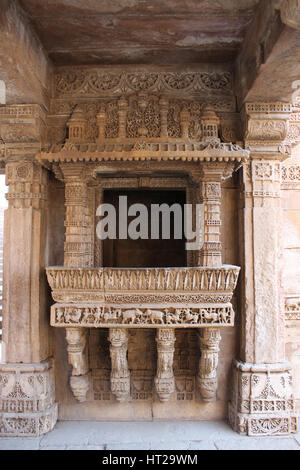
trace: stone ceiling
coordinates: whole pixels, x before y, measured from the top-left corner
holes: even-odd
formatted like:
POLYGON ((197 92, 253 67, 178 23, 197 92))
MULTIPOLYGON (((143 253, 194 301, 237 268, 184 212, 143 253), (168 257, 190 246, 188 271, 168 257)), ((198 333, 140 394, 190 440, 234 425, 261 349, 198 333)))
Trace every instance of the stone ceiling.
POLYGON ((54 65, 101 64, 178 64, 212 62, 232 62, 237 55, 245 36, 247 28, 253 19, 259 0, 118 0, 18 0, 40 39, 54 65))

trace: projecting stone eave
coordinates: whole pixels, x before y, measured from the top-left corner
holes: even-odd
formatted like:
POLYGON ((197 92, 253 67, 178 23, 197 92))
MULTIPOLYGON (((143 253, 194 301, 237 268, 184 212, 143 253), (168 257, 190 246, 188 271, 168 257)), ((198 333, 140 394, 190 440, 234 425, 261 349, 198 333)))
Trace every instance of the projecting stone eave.
POLYGON ((50 163, 73 162, 118 161, 140 161, 144 160, 163 161, 177 160, 194 162, 211 161, 244 163, 248 160, 250 154, 248 150, 243 149, 236 144, 230 143, 221 143, 218 141, 211 141, 209 142, 192 142, 188 143, 184 142, 169 143, 159 142, 93 143, 75 143, 67 142, 63 145, 55 145, 50 148, 50 151, 44 151, 39 153, 36 158, 41 164, 50 163))

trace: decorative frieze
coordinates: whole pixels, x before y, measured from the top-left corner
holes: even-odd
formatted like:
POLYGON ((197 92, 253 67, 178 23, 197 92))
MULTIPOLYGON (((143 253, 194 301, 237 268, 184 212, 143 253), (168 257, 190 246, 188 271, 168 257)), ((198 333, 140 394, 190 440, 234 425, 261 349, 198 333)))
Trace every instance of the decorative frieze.
POLYGON ((124 304, 118 305, 101 305, 100 303, 92 304, 83 304, 77 303, 76 305, 68 304, 54 304, 51 308, 51 325, 58 327, 76 327, 97 328, 114 326, 118 326, 134 328, 138 327, 143 328, 147 327, 152 328, 165 326, 166 327, 192 327, 197 328, 208 325, 221 326, 233 326, 234 322, 234 312, 231 304, 210 304, 182 306, 175 306, 171 305, 166 307, 159 305, 128 305, 124 304))
POLYGON ((285 301, 284 306, 285 304, 285 316, 286 320, 300 320, 300 296, 299 294, 297 295, 290 295, 285 297, 285 301))
POLYGON ((127 358, 128 336, 127 330, 122 328, 110 328, 109 331, 110 350, 111 364, 111 393, 116 396, 117 401, 122 402, 127 400, 130 395, 130 373, 128 367, 127 358))
POLYGON ((218 363, 219 343, 221 339, 219 328, 204 328, 198 331, 199 339, 199 344, 201 353, 201 357, 199 363, 199 368, 197 378, 198 388, 201 396, 204 401, 210 401, 215 400, 217 389, 217 369, 218 363))
POLYGON ((51 363, 45 362, 44 363, 26 364, 0 364, 0 437, 29 436, 39 436, 51 430, 55 425, 57 418, 57 404, 55 403, 54 380, 53 371, 51 363))
POLYGON ((298 418, 295 412, 295 405, 293 396, 291 368, 288 363, 268 364, 251 364, 241 363, 236 361, 234 365, 234 373, 232 393, 232 397, 229 407, 229 419, 233 429, 242 434, 253 436, 280 435, 286 435, 292 432, 297 432, 298 418))
POLYGON ((157 347, 157 370, 155 380, 155 388, 161 402, 165 402, 169 400, 170 396, 175 390, 174 382, 173 363, 174 349, 175 337, 175 333, 174 329, 162 329, 158 328, 156 337, 157 347))
POLYGON ((130 94, 138 92, 159 92, 163 91, 171 93, 179 93, 209 92, 216 93, 220 92, 232 94, 233 84, 232 74, 226 71, 222 72, 204 72, 199 71, 191 72, 181 72, 177 71, 163 72, 110 72, 103 68, 85 69, 71 69, 58 70, 54 75, 54 96, 56 97, 105 96, 110 96, 124 94, 130 94))
POLYGON ((284 190, 291 190, 300 189, 300 165, 298 165, 294 163, 288 163, 288 161, 281 165, 281 189, 284 190))

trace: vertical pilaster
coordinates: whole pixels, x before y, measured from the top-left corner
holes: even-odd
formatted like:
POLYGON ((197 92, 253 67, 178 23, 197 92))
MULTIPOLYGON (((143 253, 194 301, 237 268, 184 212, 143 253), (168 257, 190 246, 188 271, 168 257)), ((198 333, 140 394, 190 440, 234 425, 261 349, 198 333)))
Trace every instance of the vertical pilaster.
MULTIPOLYGON (((57 405, 55 401, 53 366, 51 358, 50 331, 47 310, 47 288, 44 270, 45 266, 47 214, 47 171, 33 159, 40 147, 39 142, 23 143, 11 142, 6 156, 6 184, 10 187, 7 194, 8 208, 5 212, 4 231, 4 263, 2 363, 0 367, 0 436, 38 436, 52 429, 57 419, 57 405)), ((7 108, 7 125, 13 138, 19 127, 26 124, 29 133, 32 129, 33 140, 38 139, 42 125, 43 113, 38 106, 21 105, 7 108)), ((5 131, 2 119, 6 120, 6 108, 1 117, 1 131, 5 131)))
POLYGON ((281 225, 282 221, 280 192, 281 174, 281 161, 288 157, 284 143, 287 132, 287 121, 289 117, 289 106, 285 103, 251 103, 246 105, 245 113, 246 143, 251 152, 251 161, 243 169, 243 183, 241 225, 241 251, 243 259, 242 298, 242 328, 240 358, 234 365, 234 385, 229 410, 229 419, 234 429, 243 434, 258 435, 287 434, 296 430, 297 422, 294 412, 294 403, 291 386, 292 378, 289 364, 285 362, 284 341, 284 320, 280 305, 280 283, 281 225))

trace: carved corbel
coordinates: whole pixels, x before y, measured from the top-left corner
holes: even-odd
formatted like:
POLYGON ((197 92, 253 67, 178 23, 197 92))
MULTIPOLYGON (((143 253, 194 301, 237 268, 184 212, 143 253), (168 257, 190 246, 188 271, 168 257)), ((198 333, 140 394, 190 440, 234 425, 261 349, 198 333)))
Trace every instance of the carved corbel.
POLYGON ((72 367, 72 375, 70 379, 70 385, 73 393, 76 399, 81 402, 85 401, 87 392, 89 388, 88 372, 89 370, 87 348, 86 349, 87 339, 87 330, 82 328, 66 328, 66 338, 68 345, 67 349, 68 353, 68 360, 72 367))
POLYGON ((198 331, 199 344, 201 353, 201 356, 199 364, 199 369, 197 378, 198 388, 202 398, 205 401, 212 401, 216 399, 217 385, 217 370, 218 362, 219 344, 221 337, 219 328, 204 328, 198 331))
POLYGON ((130 392, 130 373, 128 367, 127 359, 128 337, 127 329, 123 328, 110 328, 109 331, 110 350, 111 364, 111 391, 119 402, 125 401, 129 398, 130 392))
POLYGON ((280 7, 281 17, 282 22, 288 26, 295 29, 300 30, 300 0, 284 0, 280 7))
POLYGON ((174 352, 175 334, 175 329, 163 329, 159 328, 157 331, 156 341, 157 343, 157 371, 155 379, 155 385, 156 391, 159 397, 160 401, 165 402, 169 400, 170 396, 174 391, 174 384, 173 361, 174 352))

